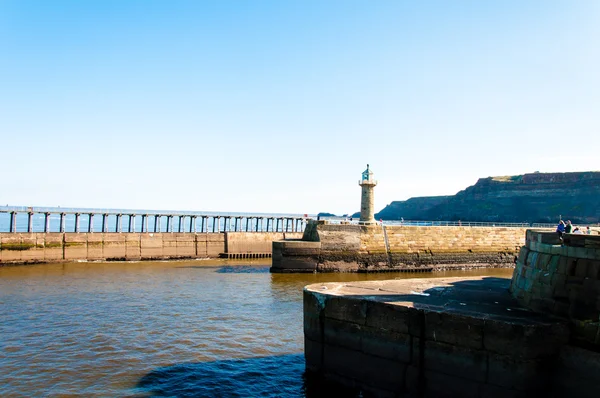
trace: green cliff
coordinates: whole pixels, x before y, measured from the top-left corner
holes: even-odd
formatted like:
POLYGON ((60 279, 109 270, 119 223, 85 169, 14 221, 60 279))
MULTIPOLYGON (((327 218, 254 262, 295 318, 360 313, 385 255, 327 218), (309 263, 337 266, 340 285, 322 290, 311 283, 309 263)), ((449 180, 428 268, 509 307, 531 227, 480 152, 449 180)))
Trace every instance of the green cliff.
POLYGON ((449 220, 507 222, 556 222, 561 215, 563 219, 569 219, 575 223, 600 223, 600 172, 588 172, 552 173, 536 173, 513 176, 490 177, 479 179, 476 184, 452 196, 422 197, 411 198, 405 201, 395 201, 375 215, 377 219, 398 220, 449 220))

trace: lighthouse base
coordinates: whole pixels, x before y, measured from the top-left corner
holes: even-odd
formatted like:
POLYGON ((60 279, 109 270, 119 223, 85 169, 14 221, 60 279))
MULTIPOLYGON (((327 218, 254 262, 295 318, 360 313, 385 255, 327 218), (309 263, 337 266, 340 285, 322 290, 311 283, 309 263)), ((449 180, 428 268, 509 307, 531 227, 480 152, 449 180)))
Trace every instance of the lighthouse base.
POLYGON ((365 221, 363 221, 362 220, 357 223, 360 225, 376 225, 379 223, 375 220, 365 221))

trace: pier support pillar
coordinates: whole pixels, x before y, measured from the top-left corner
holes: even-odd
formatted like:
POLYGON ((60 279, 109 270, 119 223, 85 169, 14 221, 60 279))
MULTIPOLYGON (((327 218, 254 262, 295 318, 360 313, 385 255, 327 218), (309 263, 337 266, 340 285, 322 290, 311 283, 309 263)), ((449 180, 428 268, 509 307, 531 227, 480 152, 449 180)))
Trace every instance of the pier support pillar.
POLYGON ((27 232, 30 233, 33 231, 33 212, 28 212, 28 223, 27 232))
POLYGON ((14 212, 10 212, 10 223, 9 232, 14 233, 16 232, 16 212, 12 211, 14 212))
POLYGON ((65 218, 66 214, 64 213, 60 213, 60 233, 64 233, 65 231, 65 218))

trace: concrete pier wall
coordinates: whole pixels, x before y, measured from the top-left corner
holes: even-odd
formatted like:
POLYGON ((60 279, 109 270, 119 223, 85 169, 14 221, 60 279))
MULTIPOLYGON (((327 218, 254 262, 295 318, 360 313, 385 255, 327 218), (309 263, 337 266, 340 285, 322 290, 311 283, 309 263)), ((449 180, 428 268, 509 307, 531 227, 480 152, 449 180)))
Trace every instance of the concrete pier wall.
POLYGON ((561 241, 555 232, 528 230, 511 280, 498 278, 436 278, 340 283, 333 282, 310 285, 304 288, 304 323, 306 367, 309 372, 347 387, 383 397, 517 397, 534 396, 592 398, 600 395, 600 236, 566 234, 561 241))
POLYGON ((459 268, 494 267, 510 267, 514 266, 519 249, 525 242, 525 228, 513 227, 444 227, 331 224, 309 221, 304 232, 302 240, 298 242, 280 241, 273 242, 273 272, 372 272, 406 270, 414 271, 459 268))
POLYGON ((73 261, 82 260, 142 260, 198 258, 215 258, 232 254, 248 255, 253 254, 265 257, 271 254, 272 240, 300 238, 302 233, 251 232, 228 232, 224 233, 202 233, 198 234, 188 233, 0 233, 0 264, 73 261))
POLYGON ((508 292, 509 280, 497 278, 428 278, 417 279, 340 283, 333 282, 310 285, 304 288, 304 326, 306 369, 310 374, 351 389, 378 397, 528 397, 532 396, 594 398, 600 395, 600 353, 569 344, 570 334, 567 320, 529 311, 520 305, 508 292))
POLYGON ((556 233, 528 229, 525 244, 520 251, 513 276, 510 289, 513 296, 525 306, 539 312, 550 313, 557 316, 569 318, 572 322, 573 338, 583 344, 593 346, 600 351, 600 235, 587 235, 565 234, 562 243, 556 233))

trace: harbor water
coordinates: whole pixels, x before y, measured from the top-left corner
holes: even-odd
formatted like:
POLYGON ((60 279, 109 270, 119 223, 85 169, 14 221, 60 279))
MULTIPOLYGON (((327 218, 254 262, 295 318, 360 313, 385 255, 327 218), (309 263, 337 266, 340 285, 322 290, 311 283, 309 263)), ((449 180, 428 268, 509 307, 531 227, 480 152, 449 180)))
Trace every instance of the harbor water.
POLYGON ((513 270, 495 269, 424 274, 269 274, 270 261, 226 260, 196 260, 161 262, 68 263, 0 267, 0 397, 63 396, 142 397, 158 396, 185 397, 261 396, 286 397, 322 396, 322 386, 309 382, 304 374, 302 310, 302 290, 305 285, 320 282, 426 277, 489 275, 509 278, 513 270))

